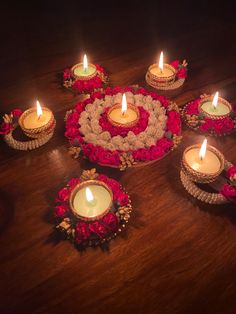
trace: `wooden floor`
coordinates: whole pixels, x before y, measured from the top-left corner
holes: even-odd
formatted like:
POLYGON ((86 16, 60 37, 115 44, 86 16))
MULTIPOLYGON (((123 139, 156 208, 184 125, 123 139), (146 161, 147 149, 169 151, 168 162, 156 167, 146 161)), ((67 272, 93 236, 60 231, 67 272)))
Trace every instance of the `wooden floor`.
MULTIPOLYGON (((202 141, 203 137, 183 127, 183 140, 179 148, 162 160, 144 168, 132 169, 125 172, 97 167, 101 171, 119 180, 131 195, 134 211, 126 232, 110 243, 110 252, 104 252, 100 249, 90 249, 82 253, 76 251, 69 241, 58 241, 53 232, 53 210, 55 194, 69 179, 94 165, 86 161, 79 162, 72 159, 67 152, 68 144, 64 136, 64 117, 66 110, 71 109, 78 98, 60 87, 58 76, 65 66, 76 64, 86 52, 91 62, 99 63, 110 71, 112 85, 139 84, 146 87, 144 79, 146 68, 156 60, 160 50, 164 50, 169 61, 177 58, 189 60, 189 77, 181 92, 173 98, 180 106, 204 93, 212 93, 218 90, 223 97, 236 104, 236 57, 234 8, 228 5, 226 13, 216 6, 205 8, 201 1, 194 7, 190 1, 172 6, 163 1, 157 1, 154 7, 143 2, 110 8, 103 3, 95 6, 91 3, 81 4, 77 2, 70 6, 66 3, 58 5, 41 2, 24 7, 22 3, 1 10, 0 95, 0 115, 16 107, 25 109, 33 105, 36 97, 54 111, 57 121, 56 134, 48 144, 37 150, 30 152, 13 151, 0 141, 0 314, 17 313, 81 313, 156 313, 161 314, 188 313, 236 313, 236 209, 233 205, 221 206, 208 206, 194 200, 184 190, 179 180, 180 161, 184 147, 202 141)), ((209 143, 221 150, 230 161, 236 164, 236 136, 232 135, 220 139, 209 138, 209 143)))

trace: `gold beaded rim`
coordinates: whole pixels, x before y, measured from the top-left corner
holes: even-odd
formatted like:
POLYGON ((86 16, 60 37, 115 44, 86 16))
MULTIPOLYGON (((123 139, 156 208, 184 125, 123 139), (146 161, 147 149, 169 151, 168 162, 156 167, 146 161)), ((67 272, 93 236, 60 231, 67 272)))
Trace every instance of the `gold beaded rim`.
POLYGON ((185 157, 187 152, 192 149, 195 148, 200 148, 202 144, 197 144, 190 146, 185 149, 183 154, 182 163, 183 170, 186 174, 190 176, 193 181, 201 183, 206 183, 214 181, 220 174, 223 170, 224 169, 225 159, 222 153, 214 147, 209 145, 208 144, 207 149, 213 152, 218 158, 220 162, 220 167, 218 171, 214 173, 207 173, 209 174, 202 173, 191 168, 187 162, 185 157))
POLYGON ((75 65, 71 68, 72 75, 75 76, 73 77, 79 80, 89 80, 96 76, 97 74, 97 69, 95 65, 90 63, 89 62, 88 67, 90 67, 94 68, 95 72, 90 75, 86 76, 79 76, 74 73, 74 70, 78 67, 82 66, 83 68, 83 63, 79 63, 75 65))
POLYGON ((20 117, 18 121, 19 124, 24 133, 28 135, 36 133, 40 133, 47 130, 47 129, 51 127, 54 122, 55 121, 54 116, 51 110, 46 107, 42 107, 43 112, 44 111, 47 111, 51 113, 51 116, 47 124, 44 125, 40 127, 36 128, 29 129, 24 126, 24 121, 26 117, 27 116, 33 112, 37 111, 36 110, 35 108, 31 108, 23 112, 23 113, 20 117))
POLYGON ((131 109, 136 112, 137 118, 135 120, 128 123, 123 123, 123 124, 112 120, 110 117, 110 113, 115 109, 120 108, 121 110, 121 104, 117 103, 110 107, 107 114, 108 121, 112 124, 112 125, 120 127, 132 127, 136 125, 139 120, 140 116, 140 113, 138 109, 135 105, 128 103, 127 104, 127 108, 131 109))
POLYGON ((112 206, 113 202, 113 194, 112 190, 108 187, 108 185, 101 181, 97 180, 87 180, 83 182, 76 185, 74 189, 72 191, 70 195, 69 204, 70 202, 70 207, 74 215, 78 218, 85 221, 94 221, 100 219, 106 215, 108 213, 112 206), (73 203, 76 193, 81 189, 90 185, 97 185, 102 186, 109 192, 111 199, 109 206, 104 210, 102 214, 92 217, 87 217, 79 215, 75 208, 74 207, 73 203))
POLYGON ((223 115, 218 115, 220 116, 213 115, 205 111, 202 107, 203 104, 208 101, 213 101, 213 95, 209 95, 202 98, 201 99, 199 103, 199 111, 203 113, 206 116, 212 119, 219 120, 217 119, 222 119, 229 116, 232 110, 232 107, 230 103, 226 100, 224 98, 218 97, 218 102, 220 99, 220 102, 227 106, 229 108, 229 112, 223 115))

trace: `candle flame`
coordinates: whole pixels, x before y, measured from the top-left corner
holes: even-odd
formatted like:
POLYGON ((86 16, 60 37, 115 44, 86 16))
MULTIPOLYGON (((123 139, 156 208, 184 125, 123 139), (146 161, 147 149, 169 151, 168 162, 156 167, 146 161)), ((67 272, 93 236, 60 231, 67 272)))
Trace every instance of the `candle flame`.
POLYGON ((124 93, 122 96, 122 105, 121 112, 122 110, 122 115, 124 115, 127 110, 127 103, 126 96, 124 93))
POLYGON ((160 68, 161 72, 163 72, 164 63, 163 58, 163 53, 161 50, 160 58, 159 59, 159 63, 158 67, 160 68))
POLYGON ((90 188, 86 187, 85 192, 87 201, 90 203, 94 201, 94 197, 92 191, 91 192, 90 188))
POLYGON ((37 113, 38 119, 41 117, 43 113, 42 110, 41 106, 38 100, 36 101, 37 113))
POLYGON ((83 60, 83 65, 84 71, 87 71, 88 67, 88 62, 86 54, 85 53, 83 60))
POLYGON ((218 102, 218 98, 219 94, 218 90, 215 94, 213 99, 212 104, 214 108, 215 109, 216 109, 218 102))
POLYGON ((205 158, 207 145, 207 139, 205 138, 201 146, 199 154, 200 160, 203 160, 205 158))

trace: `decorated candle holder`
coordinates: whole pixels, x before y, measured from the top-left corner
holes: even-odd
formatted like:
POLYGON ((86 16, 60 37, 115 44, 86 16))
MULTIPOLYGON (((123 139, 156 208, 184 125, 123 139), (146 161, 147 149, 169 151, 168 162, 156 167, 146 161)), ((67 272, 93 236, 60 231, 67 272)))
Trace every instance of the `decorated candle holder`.
POLYGON ((206 156, 207 162, 198 158, 198 153, 202 148, 200 150, 200 143, 186 148, 183 154, 180 175, 181 181, 187 192, 195 198, 203 202, 211 204, 222 204, 236 201, 236 167, 233 167, 232 164, 227 161, 219 150, 212 146, 208 146, 206 156), (217 192, 208 192, 209 187, 213 188, 217 192))
POLYGON ((59 191, 56 200, 55 215, 57 219, 56 229, 62 233, 78 247, 94 246, 101 245, 109 241, 122 231, 125 227, 129 220, 132 209, 129 196, 117 181, 102 174, 98 174, 95 169, 83 171, 81 177, 71 179, 66 186, 59 191))
POLYGON ((91 94, 89 98, 75 105, 75 109, 68 111, 65 118, 66 124, 66 130, 65 135, 68 139, 71 146, 69 149, 70 154, 75 158, 82 156, 100 165, 124 170, 130 167, 134 167, 143 166, 154 162, 164 157, 170 152, 177 147, 181 139, 181 122, 178 106, 174 103, 168 101, 165 97, 138 87, 114 88, 108 88, 102 92, 91 94))
POLYGON ((185 79, 187 76, 187 63, 185 59, 181 64, 179 60, 174 60, 171 64, 163 63, 163 53, 161 53, 159 63, 159 65, 155 64, 153 64, 149 67, 145 77, 147 84, 158 90, 174 90, 180 87, 184 84, 185 79))
POLYGON ((216 97, 218 94, 217 92, 214 97, 212 95, 203 94, 197 99, 185 105, 185 106, 182 112, 183 117, 187 126, 192 129, 201 133, 213 136, 222 136, 230 134, 236 131, 236 113, 231 104, 226 100, 220 97, 216 97), (216 102, 216 110, 213 103, 214 98, 215 98, 216 102))
POLYGON ((1 126, 0 132, 3 136, 6 143, 11 147, 18 150, 32 150, 37 148, 45 144, 50 140, 54 133, 54 130, 56 125, 56 121, 52 112, 52 111, 45 107, 40 107, 41 115, 37 117, 36 109, 32 108, 27 110, 23 112, 19 109, 15 109, 9 114, 5 114, 3 118, 4 121, 1 126), (19 125, 25 136, 33 140, 24 141, 16 140, 13 135, 14 131, 19 125))
POLYGON ((95 65, 90 63, 88 64, 86 55, 85 54, 83 63, 79 63, 70 68, 65 69, 63 73, 63 86, 72 91, 77 92, 81 94, 88 94, 99 90, 103 88, 107 85, 108 81, 108 75, 103 67, 97 64, 95 65))

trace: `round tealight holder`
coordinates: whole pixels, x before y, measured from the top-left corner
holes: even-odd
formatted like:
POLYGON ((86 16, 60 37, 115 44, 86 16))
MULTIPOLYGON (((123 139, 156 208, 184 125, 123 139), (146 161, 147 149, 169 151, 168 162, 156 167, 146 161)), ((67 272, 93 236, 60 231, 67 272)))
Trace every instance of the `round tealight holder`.
POLYGON ((216 120, 224 119, 230 115, 232 111, 232 107, 230 103, 226 100, 225 99, 220 97, 218 98, 218 102, 225 107, 225 111, 227 111, 223 114, 214 114, 214 112, 212 112, 212 113, 204 109, 204 104, 209 102, 212 103, 213 99, 214 96, 210 95, 208 95, 203 97, 202 97, 199 103, 199 112, 203 113, 205 116, 211 119, 216 120))
MULTIPOLYGON (((76 186, 72 191, 70 197, 70 201, 69 199, 71 209, 74 215, 78 218, 85 221, 93 221, 98 220, 104 217, 110 210, 113 204, 113 195, 112 191, 108 186, 108 185, 101 181, 97 180, 88 180, 76 185, 76 186), (101 205, 102 204, 95 204, 94 209, 93 207, 90 211, 89 208, 85 209, 84 210, 82 203, 80 208, 80 205, 76 199, 76 195, 77 197, 81 191, 82 193, 84 189, 93 187, 94 186, 100 189, 98 190, 104 194, 105 195, 106 193, 107 202, 101 205), (78 203, 78 206, 75 205, 75 203, 78 203)), ((103 201, 104 203, 104 198, 103 201)))
POLYGON ((219 160, 219 167, 215 172, 209 173, 204 173, 196 170, 192 168, 189 164, 186 159, 186 156, 189 151, 194 149, 198 149, 200 150, 201 145, 199 144, 195 144, 197 145, 193 145, 186 148, 183 154, 182 163, 182 168, 185 174, 193 181, 199 183, 209 183, 215 181, 217 177, 221 174, 224 168, 224 162, 225 160, 223 154, 218 150, 214 147, 209 145, 207 146, 207 150, 211 151, 219 160))
MULTIPOLYGON (((135 126, 139 120, 140 116, 139 110, 138 109, 135 105, 128 103, 127 106, 127 110, 130 110, 134 112, 132 113, 135 113, 133 118, 132 121, 124 121, 124 123, 120 122, 117 121, 111 118, 111 115, 114 110, 119 112, 120 114, 121 110, 121 104, 117 103, 118 104, 115 104, 111 107, 109 109, 107 114, 108 120, 112 125, 120 127, 125 127, 129 128, 135 126)), ((124 115, 125 117, 125 114, 124 115)))
POLYGON ((80 80, 87 81, 85 80, 90 80, 96 76, 97 74, 97 70, 95 65, 93 64, 89 64, 88 67, 93 69, 93 72, 89 75, 77 75, 75 72, 76 68, 80 67, 83 68, 83 63, 79 63, 75 65, 71 68, 71 71, 75 79, 80 80))
POLYGON ((36 110, 32 108, 25 111, 21 114, 17 122, 13 124, 13 119, 12 115, 5 115, 4 120, 8 123, 12 125, 10 132, 4 135, 4 139, 7 144, 11 147, 18 150, 25 150, 23 151, 32 150, 41 147, 49 141, 53 135, 56 124, 56 121, 52 112, 52 111, 45 107, 42 107, 43 112, 48 112, 50 117, 46 123, 40 127, 34 128, 28 128, 25 124, 25 119, 36 110), (28 137, 33 139, 32 140, 24 141, 16 140, 13 136, 13 131, 19 126, 27 138, 28 137))
POLYGON ((168 64, 164 64, 164 68, 166 68, 170 70, 173 74, 168 76, 159 76, 155 74, 153 74, 153 70, 157 68, 157 66, 156 64, 152 64, 148 69, 148 71, 146 77, 147 83, 152 86, 156 88, 163 87, 168 87, 174 83, 176 76, 176 69, 172 66, 168 64))

